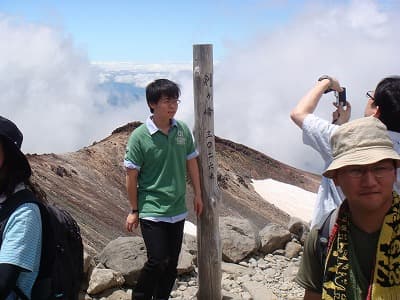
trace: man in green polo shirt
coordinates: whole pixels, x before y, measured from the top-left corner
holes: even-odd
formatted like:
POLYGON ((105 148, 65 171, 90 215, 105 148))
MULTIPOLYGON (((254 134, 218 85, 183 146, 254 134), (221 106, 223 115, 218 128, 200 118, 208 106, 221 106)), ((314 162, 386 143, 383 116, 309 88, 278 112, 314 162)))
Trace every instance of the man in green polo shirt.
POLYGON ((174 119, 179 103, 180 90, 177 84, 167 79, 157 79, 149 84, 146 88, 146 99, 152 115, 140 126, 132 132, 127 144, 124 165, 126 169, 126 185, 128 197, 132 210, 128 215, 126 221, 126 228, 130 232, 140 224, 142 235, 146 246, 148 259, 142 270, 133 293, 133 299, 168 299, 177 275, 177 265, 182 243, 184 223, 187 213, 185 200, 186 184, 186 169, 189 174, 194 190, 194 208, 198 217, 201 213, 203 208, 197 159, 198 154, 195 148, 192 135, 185 123, 174 119))

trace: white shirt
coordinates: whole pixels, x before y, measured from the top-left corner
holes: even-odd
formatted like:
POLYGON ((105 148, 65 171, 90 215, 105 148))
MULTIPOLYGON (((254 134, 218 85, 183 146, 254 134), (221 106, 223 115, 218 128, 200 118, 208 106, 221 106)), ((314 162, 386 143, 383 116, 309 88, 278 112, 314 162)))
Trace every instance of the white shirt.
MULTIPOLYGON (((330 139, 332 135, 339 126, 331 123, 318 117, 313 114, 309 114, 303 121, 303 143, 310 146, 319 153, 324 161, 324 168, 326 169, 332 161, 332 153, 330 143, 330 139)), ((311 227, 321 223, 329 212, 336 208, 342 203, 344 196, 340 188, 340 187, 335 186, 333 180, 323 176, 319 187, 316 200, 311 223, 311 227)), ((387 131, 389 136, 393 142, 393 146, 396 152, 400 153, 400 132, 387 131)), ((400 171, 397 169, 397 180, 394 185, 394 189, 398 192, 400 191, 400 171)))
MULTIPOLYGON (((393 147, 396 152, 400 154, 400 133, 398 132, 388 131, 389 136, 391 139, 393 143, 393 147)), ((398 167, 397 172, 397 180, 395 183, 394 188, 399 194, 400 190, 400 170, 398 167)))
MULTIPOLYGON (((330 143, 330 139, 333 133, 339 126, 330 123, 312 114, 310 114, 304 119, 302 128, 303 134, 303 143, 310 146, 320 154, 324 162, 324 170, 328 167, 332 161, 332 153, 330 143)), ((344 198, 343 194, 339 188, 335 186, 333 180, 323 176, 318 190, 311 223, 311 227, 322 222, 327 214, 341 204, 344 198)))

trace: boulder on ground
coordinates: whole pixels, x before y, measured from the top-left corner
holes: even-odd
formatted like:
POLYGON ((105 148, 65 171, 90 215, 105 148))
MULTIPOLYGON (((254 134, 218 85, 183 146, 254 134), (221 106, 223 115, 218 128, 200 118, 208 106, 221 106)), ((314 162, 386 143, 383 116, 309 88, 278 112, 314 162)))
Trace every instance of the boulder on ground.
POLYGON ((232 217, 221 217, 220 220, 220 226, 219 224, 222 247, 222 257, 224 261, 237 263, 258 250, 260 245, 260 240, 257 231, 253 227, 253 226, 247 219, 243 219, 232 217))
POLYGON ((147 260, 146 248, 143 239, 140 237, 118 237, 118 238, 108 243, 101 253, 97 257, 100 263, 102 263, 106 268, 118 271, 124 276, 127 285, 134 285, 144 264, 147 260))
POLYGON ((285 228, 281 225, 277 224, 269 224, 263 228, 259 233, 261 241, 261 252, 265 254, 273 253, 276 250, 280 249, 284 249, 287 242, 291 241, 291 233, 285 228))

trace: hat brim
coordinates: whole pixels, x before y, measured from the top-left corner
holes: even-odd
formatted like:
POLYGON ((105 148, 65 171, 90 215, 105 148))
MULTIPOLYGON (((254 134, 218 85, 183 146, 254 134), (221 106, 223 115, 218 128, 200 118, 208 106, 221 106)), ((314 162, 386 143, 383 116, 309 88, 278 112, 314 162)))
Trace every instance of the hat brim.
POLYGON ((32 175, 32 171, 29 163, 24 153, 9 139, 3 135, 2 137, 4 138, 3 141, 8 144, 9 148, 12 149, 13 153, 15 156, 17 161, 21 168, 21 172, 22 170, 26 178, 28 178, 32 175))
POLYGON ((336 170, 346 166, 355 165, 366 165, 371 164, 387 159, 391 159, 396 160, 396 166, 399 167, 400 165, 400 156, 397 152, 390 148, 386 147, 378 147, 374 148, 363 149, 344 155, 333 160, 332 162, 322 175, 328 178, 333 178, 335 174, 336 170))

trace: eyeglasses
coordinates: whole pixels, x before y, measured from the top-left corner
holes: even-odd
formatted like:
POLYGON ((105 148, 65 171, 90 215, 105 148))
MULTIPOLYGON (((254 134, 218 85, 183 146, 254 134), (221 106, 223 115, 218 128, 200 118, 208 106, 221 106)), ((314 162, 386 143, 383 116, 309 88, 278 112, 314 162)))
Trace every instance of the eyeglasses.
POLYGON ((163 104, 174 104, 172 105, 180 104, 181 102, 181 100, 174 98, 163 98, 165 99, 161 99, 160 102, 163 104))
POLYGON ((367 98, 373 100, 371 101, 375 101, 375 99, 373 95, 374 93, 374 91, 368 91, 367 90, 366 95, 367 98))
POLYGON ((342 171, 350 177, 355 178, 360 178, 364 175, 369 171, 377 178, 382 178, 394 171, 394 166, 382 165, 376 165, 378 166, 368 167, 360 167, 356 166, 345 169, 342 171))

